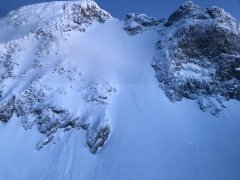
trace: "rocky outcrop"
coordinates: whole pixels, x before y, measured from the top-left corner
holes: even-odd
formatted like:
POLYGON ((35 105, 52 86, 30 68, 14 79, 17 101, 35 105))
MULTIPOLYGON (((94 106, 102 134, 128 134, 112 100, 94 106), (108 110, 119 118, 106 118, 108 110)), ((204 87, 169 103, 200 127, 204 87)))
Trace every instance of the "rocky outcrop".
POLYGON ((164 19, 159 19, 151 17, 148 17, 148 16, 144 14, 134 13, 128 13, 124 20, 125 21, 125 25, 124 30, 130 35, 135 35, 143 32, 147 30, 152 27, 153 28, 157 26, 161 23, 163 23, 164 19))
POLYGON ((110 130, 110 126, 109 125, 102 127, 95 131, 98 133, 96 133, 90 138, 88 138, 87 143, 87 144, 89 148, 91 153, 97 153, 98 149, 102 147, 103 147, 104 143, 106 142, 111 131, 110 130))
POLYGON ((45 135, 45 139, 37 145, 36 149, 40 150, 44 147, 50 143, 55 143, 58 138, 58 133, 73 130, 78 130, 82 129, 87 131, 86 140, 86 144, 88 145, 90 152, 95 153, 97 152, 99 148, 103 146, 108 137, 110 133, 110 127, 107 119, 105 114, 105 110, 109 101, 109 99, 112 93, 113 89, 109 86, 105 94, 100 94, 94 87, 92 92, 90 87, 87 93, 88 98, 80 99, 78 100, 85 102, 86 106, 85 112, 89 112, 95 115, 96 119, 88 118, 92 115, 84 113, 80 115, 75 115, 70 112, 65 108, 59 106, 48 102, 52 97, 49 95, 52 90, 46 87, 36 88, 36 83, 22 92, 4 100, 4 101, 0 106, 0 121, 7 123, 11 118, 15 115, 21 119, 22 125, 26 130, 36 126, 38 130, 41 134, 45 135), (94 99, 88 97, 92 97, 93 94, 94 99), (104 97, 104 100, 101 98, 104 97))
POLYGON ((160 31, 160 39, 157 45, 157 52, 154 61, 153 66, 156 71, 156 75, 162 87, 165 91, 167 96, 173 101, 178 101, 184 98, 193 99, 197 99, 202 110, 210 110, 212 114, 217 115, 224 107, 224 101, 231 99, 240 100, 240 71, 236 70, 240 67, 240 27, 237 21, 221 8, 215 7, 208 9, 201 8, 192 2, 187 2, 171 15, 160 31))

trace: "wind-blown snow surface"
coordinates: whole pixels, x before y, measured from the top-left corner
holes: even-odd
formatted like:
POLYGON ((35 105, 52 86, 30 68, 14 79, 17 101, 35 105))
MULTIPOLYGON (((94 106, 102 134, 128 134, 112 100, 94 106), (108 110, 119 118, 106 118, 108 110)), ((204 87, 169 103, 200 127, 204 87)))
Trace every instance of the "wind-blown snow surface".
MULTIPOLYGON (((240 130, 240 123, 239 102, 232 100, 226 103, 227 108, 217 117, 200 110, 197 104, 189 100, 185 100, 174 103, 169 100, 159 86, 154 70, 151 66, 155 50, 155 45, 159 35, 155 30, 151 29, 141 34, 130 36, 123 30, 124 22, 111 18, 102 24, 96 22, 84 32, 74 31, 66 32, 67 40, 61 41, 58 51, 64 61, 63 66, 71 64, 86 77, 97 82, 107 82, 116 89, 109 104, 106 112, 111 128, 111 133, 107 142, 96 154, 91 154, 85 146, 86 142, 86 131, 81 129, 60 133, 60 140, 55 144, 51 144, 39 151, 35 149, 36 143, 43 138, 36 128, 25 130, 21 125, 19 118, 14 115, 8 123, 0 123, 0 179, 9 180, 24 180, 28 179, 35 180, 79 180, 157 180, 161 179, 168 180, 186 180, 190 179, 219 180, 236 180, 240 178, 240 130)), ((56 96, 55 103, 66 107, 73 111, 77 111, 78 101, 69 97, 62 100, 56 96)), ((19 35, 15 34, 14 38, 19 35)))

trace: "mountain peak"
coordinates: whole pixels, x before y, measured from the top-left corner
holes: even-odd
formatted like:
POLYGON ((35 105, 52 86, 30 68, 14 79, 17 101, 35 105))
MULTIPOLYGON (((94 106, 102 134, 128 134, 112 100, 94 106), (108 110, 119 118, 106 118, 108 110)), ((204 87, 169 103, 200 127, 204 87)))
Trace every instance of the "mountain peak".
POLYGON ((184 4, 180 6, 180 8, 184 8, 187 9, 185 8, 189 9, 198 8, 199 6, 192 1, 185 1, 187 2, 183 3, 184 4))
POLYGON ((208 15, 213 19, 217 19, 218 18, 228 20, 232 20, 236 21, 235 18, 234 18, 227 12, 223 9, 219 7, 215 6, 212 7, 208 9, 207 10, 208 15))
POLYGON ((203 8, 191 1, 187 1, 182 5, 171 15, 170 16, 165 24, 166 27, 172 26, 174 24, 181 21, 182 19, 185 23, 185 20, 190 19, 188 18, 195 19, 203 20, 210 19, 222 19, 219 21, 231 20, 236 21, 232 16, 223 9, 218 7, 214 6, 210 8, 203 8))
POLYGON ((168 19, 165 25, 166 26, 170 26, 175 22, 179 21, 179 20, 194 16, 195 15, 199 13, 202 9, 202 8, 195 4, 195 3, 191 1, 187 1, 177 9, 168 19))
MULTIPOLYGON (((100 21, 103 21, 110 17, 110 14, 103 10, 92 0, 80 0, 78 1, 57 1, 41 3, 22 7, 17 10, 10 12, 5 19, 11 24, 15 25, 20 26, 24 24, 31 24, 31 26, 42 24, 52 24, 52 22, 60 21, 62 23, 68 19, 73 19, 74 23, 79 20, 86 16, 90 18, 94 16, 100 21)), ((72 22, 67 22, 70 23, 72 22)))

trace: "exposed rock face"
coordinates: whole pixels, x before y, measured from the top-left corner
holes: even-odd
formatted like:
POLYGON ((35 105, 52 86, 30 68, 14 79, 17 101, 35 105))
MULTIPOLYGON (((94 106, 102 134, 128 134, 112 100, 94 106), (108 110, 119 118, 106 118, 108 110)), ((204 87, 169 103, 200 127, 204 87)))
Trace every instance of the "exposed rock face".
POLYGON ((0 121, 5 122, 5 123, 9 121, 13 115, 15 110, 14 103, 13 103, 15 98, 14 95, 13 97, 6 102, 5 102, 1 105, 0 112, 0 121))
POLYGON ((90 138, 88 138, 87 144, 90 150, 90 152, 95 154, 98 150, 99 148, 103 146, 106 141, 107 140, 110 133, 110 126, 104 126, 106 127, 102 127, 99 129, 94 131, 98 132, 95 134, 90 138))
POLYGON ((160 39, 157 45, 157 53, 153 65, 156 71, 157 78, 161 82, 161 86, 165 91, 167 96, 173 101, 178 101, 183 98, 194 99, 198 99, 200 107, 203 111, 210 109, 211 113, 215 115, 219 113, 224 107, 223 101, 233 99, 240 100, 240 71, 236 70, 240 67, 240 27, 237 21, 222 9, 217 7, 213 7, 209 9, 205 9, 198 6, 191 2, 187 2, 172 14, 164 25, 165 27, 160 30, 160 39))
POLYGON ((183 4, 183 5, 179 7, 179 9, 172 14, 168 19, 164 26, 168 27, 173 25, 173 24, 178 22, 184 19, 195 17, 199 19, 205 19, 205 18, 204 14, 200 13, 200 12, 202 9, 197 5, 191 1, 188 1, 183 4))
POLYGON ((149 28, 157 26, 164 21, 163 19, 159 19, 151 17, 146 16, 148 15, 143 14, 133 13, 129 13, 125 18, 125 25, 124 30, 126 30, 127 31, 129 35, 135 35, 143 32, 147 30, 149 30, 149 28))

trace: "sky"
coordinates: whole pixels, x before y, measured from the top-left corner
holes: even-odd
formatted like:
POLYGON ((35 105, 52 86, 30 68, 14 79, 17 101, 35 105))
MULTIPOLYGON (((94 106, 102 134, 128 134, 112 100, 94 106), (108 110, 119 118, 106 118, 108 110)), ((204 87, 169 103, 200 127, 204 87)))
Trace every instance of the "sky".
MULTIPOLYGON (((157 17, 163 17, 167 18, 175 9, 185 2, 185 0, 95 0, 99 5, 103 9, 107 11, 114 17, 121 19, 123 19, 127 13, 132 12, 144 13, 150 16, 157 17)), ((240 0, 195 0, 194 2, 198 4, 203 7, 210 7, 215 5, 223 8, 227 11, 231 13, 239 22, 240 20, 240 0)), ((37 3, 42 2, 51 1, 49 0, 0 0, 0 17, 4 16, 11 10, 17 9, 17 8, 25 5, 37 3)))

